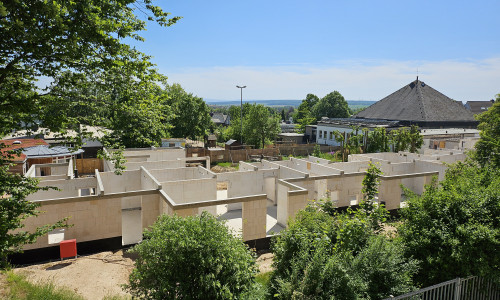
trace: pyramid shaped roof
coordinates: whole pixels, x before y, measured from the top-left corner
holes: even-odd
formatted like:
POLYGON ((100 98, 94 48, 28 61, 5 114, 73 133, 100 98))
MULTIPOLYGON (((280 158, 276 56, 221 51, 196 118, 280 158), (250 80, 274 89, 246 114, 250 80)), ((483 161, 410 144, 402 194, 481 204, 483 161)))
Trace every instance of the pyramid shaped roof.
POLYGON ((463 104, 448 97, 419 80, 417 76, 416 80, 384 98, 365 109, 354 116, 356 118, 363 118, 420 122, 440 122, 475 121, 472 113, 465 108, 463 104))

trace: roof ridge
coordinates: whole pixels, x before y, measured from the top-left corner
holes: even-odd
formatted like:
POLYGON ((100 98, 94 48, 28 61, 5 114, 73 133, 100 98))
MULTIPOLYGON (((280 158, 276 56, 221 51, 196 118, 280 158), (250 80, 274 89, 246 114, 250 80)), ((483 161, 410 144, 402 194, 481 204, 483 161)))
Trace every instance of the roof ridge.
POLYGON ((427 112, 423 97, 422 91, 421 88, 422 88, 426 85, 422 81, 420 85, 419 82, 418 77, 416 81, 417 94, 417 98, 420 102, 422 119, 425 120, 427 116, 427 112))

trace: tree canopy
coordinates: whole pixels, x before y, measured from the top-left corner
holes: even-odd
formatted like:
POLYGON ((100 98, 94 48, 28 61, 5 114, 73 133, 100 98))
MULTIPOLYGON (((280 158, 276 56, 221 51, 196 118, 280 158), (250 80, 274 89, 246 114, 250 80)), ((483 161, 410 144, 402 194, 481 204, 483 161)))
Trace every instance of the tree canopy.
MULTIPOLYGON (((0 7, 0 136, 25 128, 34 131, 41 127, 63 134, 69 129, 79 129, 80 124, 97 125, 115 129, 114 136, 121 144, 150 145, 166 132, 167 126, 163 125, 164 118, 153 113, 155 109, 161 109, 160 90, 166 79, 156 71, 148 56, 123 42, 128 38, 143 40, 138 33, 146 28, 145 19, 156 22, 163 26, 170 26, 178 21, 179 17, 170 18, 168 13, 153 5, 153 0, 108 2, 91 0, 73 1, 45 1, 27 0, 23 1, 1 1, 0 7)), ((38 190, 35 181, 7 172, 9 158, 2 153, 0 157, 0 213, 1 219, 0 242, 0 256, 4 257, 10 252, 20 250, 23 244, 34 242, 36 238, 62 223, 42 227, 31 233, 12 230, 22 228, 22 220, 38 214, 37 204, 26 200, 27 195, 38 190)), ((82 135, 74 142, 81 143, 82 135)))
POLYGON ((252 104, 244 118, 244 125, 243 129, 244 135, 244 142, 247 144, 254 145, 258 148, 262 148, 269 142, 275 138, 281 132, 281 128, 279 124, 279 115, 273 114, 264 106, 260 104, 252 104))
POLYGON ((478 129, 480 129, 480 135, 481 139, 477 142, 475 147, 476 149, 475 158, 483 165, 489 163, 497 167, 500 167, 500 94, 498 94, 495 102, 491 108, 476 117, 480 122, 478 129))
POLYGON ((179 84, 173 84, 166 87, 165 91, 169 108, 165 115, 170 115, 170 111, 172 112, 173 116, 171 120, 172 127, 169 134, 173 137, 185 137, 195 139, 198 137, 203 137, 208 134, 209 129, 212 124, 209 112, 209 108, 202 98, 193 95, 193 94, 185 92, 179 84))
POLYGON ((344 98, 337 90, 328 94, 319 100, 312 108, 312 112, 318 121, 323 117, 334 118, 349 118, 350 114, 349 108, 347 102, 344 98))
MULTIPOLYGON (((138 32, 145 29, 146 23, 134 14, 139 9, 144 12, 149 20, 157 21, 160 25, 169 26, 175 23, 180 17, 169 18, 168 13, 153 5, 151 0, 137 1, 133 0, 106 3, 90 0, 69 2, 65 1, 9 1, 0 3, 1 50, 0 61, 0 128, 1 135, 24 126, 35 130, 39 126, 48 128, 54 131, 65 129, 72 120, 65 115, 48 109, 56 103, 71 103, 71 91, 63 87, 90 81, 92 75, 107 79, 109 70, 118 68, 139 83, 148 80, 156 80, 155 71, 147 56, 122 42, 125 38, 142 39, 138 32), (36 84, 42 77, 52 81, 49 87, 41 91, 36 84)), ((109 90, 114 87, 107 82, 103 87, 109 90)))

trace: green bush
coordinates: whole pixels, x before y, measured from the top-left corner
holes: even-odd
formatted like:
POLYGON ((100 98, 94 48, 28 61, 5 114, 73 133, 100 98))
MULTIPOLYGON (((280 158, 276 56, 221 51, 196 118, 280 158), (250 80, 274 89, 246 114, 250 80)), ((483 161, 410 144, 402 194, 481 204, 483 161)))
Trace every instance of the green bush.
POLYGON ((487 165, 483 167, 478 166, 474 161, 458 162, 449 168, 444 181, 438 186, 435 180, 426 190, 422 196, 415 195, 407 190, 407 206, 401 210, 402 223, 398 230, 399 234, 406 245, 406 256, 418 259, 421 263, 416 279, 419 284, 426 286, 459 277, 474 275, 493 279, 500 283, 500 256, 497 252, 500 248, 500 170, 495 166, 487 165))
POLYGON ((144 241, 133 247, 131 251, 138 254, 134 269, 130 276, 126 290, 136 297, 148 299, 239 299, 241 294, 251 289, 255 281, 254 276, 257 271, 253 254, 242 241, 232 235, 223 223, 206 212, 200 216, 184 217, 172 216, 161 216, 155 224, 144 232, 144 241))
POLYGON ((270 289, 270 294, 279 299, 377 299, 407 292, 413 289, 411 277, 415 272, 417 267, 413 260, 405 260, 403 256, 403 245, 382 235, 378 235, 373 225, 379 221, 384 214, 375 209, 373 216, 362 210, 354 211, 350 210, 343 214, 325 212, 321 206, 309 206, 306 210, 299 212, 295 220, 289 224, 289 228, 283 231, 274 239, 272 247, 275 254, 274 263, 275 270, 272 275, 270 289))

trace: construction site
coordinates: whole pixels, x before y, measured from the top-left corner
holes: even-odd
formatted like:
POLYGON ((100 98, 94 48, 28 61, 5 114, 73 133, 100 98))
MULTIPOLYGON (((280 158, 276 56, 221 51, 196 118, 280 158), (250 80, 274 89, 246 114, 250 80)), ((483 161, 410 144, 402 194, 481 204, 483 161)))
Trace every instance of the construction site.
POLYGON ((215 173, 210 170, 210 157, 186 157, 186 150, 182 148, 130 149, 124 152, 126 170, 120 175, 115 174, 114 164, 110 161, 103 160, 103 173, 96 169, 93 175, 74 179, 73 162, 32 165, 25 175, 38 178, 41 186, 57 187, 32 194, 27 199, 39 203, 41 215, 25 219, 25 230, 31 231, 38 227, 69 217, 67 222, 71 227, 50 232, 47 236, 39 238, 36 243, 25 245, 23 257, 57 257, 59 243, 64 240, 76 239, 80 249, 106 246, 114 249, 141 242, 143 230, 154 223, 160 214, 187 216, 199 214, 203 211, 216 215, 247 243, 258 248, 267 239, 287 226, 288 220, 311 201, 328 198, 338 207, 356 206, 362 198, 362 182, 370 162, 376 163, 383 173, 381 177, 377 201, 384 204, 389 211, 398 210, 404 203, 401 184, 420 195, 425 185, 430 183, 434 175, 442 181, 448 163, 465 159, 465 154, 458 150, 426 150, 421 154, 403 152, 397 153, 375 153, 349 155, 349 162, 333 162, 312 156, 301 159, 292 157, 281 161, 239 162, 239 169, 234 172, 215 173), (42 173, 49 175, 42 176, 41 169, 50 170, 42 173), (192 168, 194 162, 203 164, 192 168))

